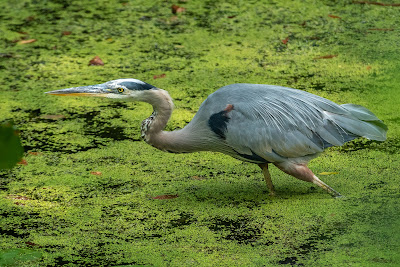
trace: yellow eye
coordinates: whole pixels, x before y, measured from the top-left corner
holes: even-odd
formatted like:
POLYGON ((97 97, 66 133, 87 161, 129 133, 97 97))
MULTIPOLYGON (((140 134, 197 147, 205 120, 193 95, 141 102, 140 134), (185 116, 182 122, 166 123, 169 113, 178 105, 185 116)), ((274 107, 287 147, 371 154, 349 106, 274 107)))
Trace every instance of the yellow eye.
POLYGON ((124 92, 124 88, 120 88, 122 87, 118 88, 117 89, 119 93, 120 93, 124 92))

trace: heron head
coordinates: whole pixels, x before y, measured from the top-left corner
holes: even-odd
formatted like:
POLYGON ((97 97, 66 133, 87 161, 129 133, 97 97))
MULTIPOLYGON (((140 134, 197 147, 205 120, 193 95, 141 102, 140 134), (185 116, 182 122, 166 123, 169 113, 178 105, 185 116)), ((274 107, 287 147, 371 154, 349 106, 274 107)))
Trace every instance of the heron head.
POLYGON ((119 99, 129 101, 141 101, 145 97, 146 91, 151 90, 157 90, 156 87, 142 81, 135 79, 130 78, 126 79, 119 79, 100 84, 63 89, 46 92, 47 94, 63 96, 84 96, 101 97, 115 99, 119 99))

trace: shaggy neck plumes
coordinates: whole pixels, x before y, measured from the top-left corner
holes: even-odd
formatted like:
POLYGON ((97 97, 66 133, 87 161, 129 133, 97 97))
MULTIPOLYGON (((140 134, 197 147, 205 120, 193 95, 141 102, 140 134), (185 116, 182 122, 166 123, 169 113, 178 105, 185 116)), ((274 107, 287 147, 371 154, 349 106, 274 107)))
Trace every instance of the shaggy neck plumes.
POLYGON ((163 131, 173 111, 173 102, 167 91, 160 89, 156 90, 149 90, 146 96, 141 99, 141 101, 146 102, 152 105, 154 109, 152 115, 143 121, 141 127, 141 137, 149 144, 163 151, 181 153, 199 151, 197 143, 199 140, 191 138, 190 130, 187 128, 170 132, 163 131))

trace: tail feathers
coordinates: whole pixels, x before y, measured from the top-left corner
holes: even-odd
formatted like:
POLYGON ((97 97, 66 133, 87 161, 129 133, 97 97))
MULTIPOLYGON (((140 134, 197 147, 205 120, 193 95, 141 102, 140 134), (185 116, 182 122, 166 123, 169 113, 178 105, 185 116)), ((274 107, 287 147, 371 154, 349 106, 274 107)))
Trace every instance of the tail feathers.
POLYGON ((340 123, 339 124, 334 116, 341 117, 341 115, 333 114, 329 114, 329 119, 325 121, 325 122, 324 126, 317 130, 318 135, 328 144, 324 143, 324 147, 336 146, 340 146, 347 142, 352 140, 360 136, 353 133, 342 127, 340 123))
POLYGON ((370 121, 379 120, 371 111, 364 107, 359 105, 351 104, 343 104, 340 106, 350 112, 353 116, 360 120, 366 121, 370 121))
POLYGON ((352 116, 351 117, 340 115, 335 114, 331 114, 334 122, 339 126, 353 134, 367 138, 373 140, 382 141, 386 140, 386 134, 388 129, 386 125, 374 115, 371 111, 366 108, 362 106, 351 104, 344 104, 340 106, 349 111, 352 116))

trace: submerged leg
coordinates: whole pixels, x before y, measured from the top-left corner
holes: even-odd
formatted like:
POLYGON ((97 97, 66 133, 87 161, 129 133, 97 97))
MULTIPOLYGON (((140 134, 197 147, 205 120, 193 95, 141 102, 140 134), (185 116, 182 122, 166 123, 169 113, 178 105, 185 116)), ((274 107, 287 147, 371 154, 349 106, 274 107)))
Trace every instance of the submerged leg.
POLYGON ((274 188, 274 186, 271 179, 271 176, 268 169, 268 163, 261 163, 263 164, 258 164, 258 165, 262 170, 264 177, 265 181, 270 192, 271 197, 276 195, 274 188))
POLYGON ((276 166, 283 171, 288 174, 292 176, 301 180, 313 183, 328 192, 328 193, 334 197, 341 197, 342 195, 338 192, 326 184, 322 181, 308 168, 307 164, 299 164, 288 162, 284 162, 282 163, 275 163, 275 167, 276 166))

